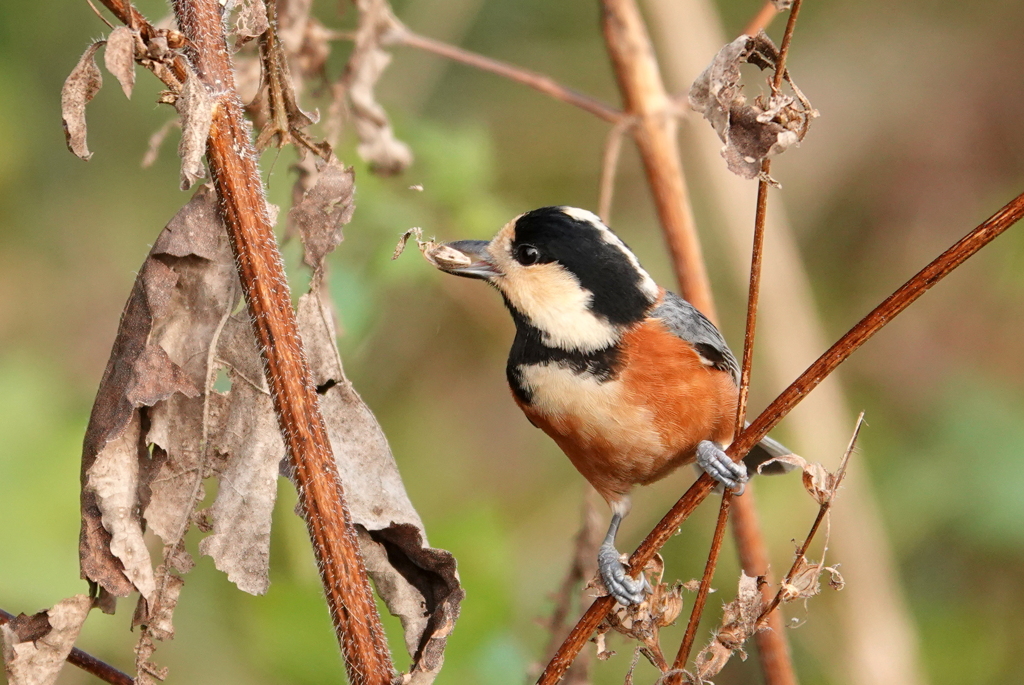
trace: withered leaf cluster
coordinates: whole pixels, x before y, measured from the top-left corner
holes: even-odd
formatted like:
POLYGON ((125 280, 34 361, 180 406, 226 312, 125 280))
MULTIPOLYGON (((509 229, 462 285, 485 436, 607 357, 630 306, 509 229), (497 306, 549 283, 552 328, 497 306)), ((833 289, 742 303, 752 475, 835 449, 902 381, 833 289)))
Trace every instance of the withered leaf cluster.
POLYGON ((398 174, 412 163, 412 152, 406 144, 396 138, 385 110, 376 100, 375 91, 377 82, 390 62, 391 56, 384 48, 390 33, 400 30, 400 24, 393 14, 386 0, 355 0, 360 14, 354 47, 348 62, 343 82, 357 136, 360 141, 356 151, 379 174, 398 174))
POLYGON ((741 571, 738 587, 737 599, 724 605, 722 621, 712 640, 698 655, 695 660, 695 673, 686 675, 689 683, 703 683, 720 672, 734 652, 739 652, 743 660, 747 657, 742 645, 762 627, 758 621, 765 604, 759 587, 765 580, 761 577, 750 577, 741 571))
MULTIPOLYGON (((86 143, 87 130, 85 114, 87 104, 102 87, 102 75, 95 61, 95 52, 104 45, 104 65, 118 81, 126 97, 131 98, 135 82, 135 66, 137 62, 152 70, 170 89, 161 95, 161 101, 175 105, 181 121, 182 135, 178 151, 181 158, 181 188, 189 190, 198 178, 204 177, 203 157, 213 115, 213 97, 184 59, 176 63, 185 73, 184 81, 180 80, 170 66, 177 56, 175 49, 184 42, 179 32, 166 29, 152 31, 148 41, 144 42, 138 30, 123 26, 113 29, 107 39, 94 42, 87 49, 66 80, 62 89, 62 119, 68 148, 78 157, 88 161, 92 155, 86 143)), ((167 133, 166 126, 150 145, 151 151, 146 158, 155 158, 154 149, 167 133)))
POLYGON ((812 119, 819 115, 787 75, 786 79, 793 90, 793 96, 773 91, 766 100, 762 95, 749 102, 743 93, 740 70, 741 64, 750 63, 762 69, 775 69, 778 58, 778 50, 762 30, 754 37, 743 35, 722 48, 709 65, 693 83, 689 92, 689 105, 708 119, 724 144, 722 154, 732 172, 749 179, 758 177, 763 159, 781 153, 803 140, 812 119))
MULTIPOLYGON (((661 555, 655 555, 645 568, 644 573, 652 590, 640 604, 628 606, 617 604, 598 627, 595 638, 598 648, 598 658, 604 660, 614 654, 605 647, 605 634, 613 630, 637 642, 640 651, 653 665, 664 673, 670 668, 660 648, 660 630, 675 623, 683 608, 683 584, 678 581, 672 584, 662 582, 664 571, 664 562, 661 555)), ((596 596, 606 595, 607 591, 599 575, 586 586, 593 589, 596 596)))
MULTIPOLYGON (((195 564, 184 538, 193 526, 207 533, 197 547, 242 590, 259 595, 267 590, 271 518, 285 451, 247 314, 238 307, 240 290, 213 189, 203 185, 160 234, 140 272, 125 310, 91 417, 83 450, 81 559, 83 575, 110 597, 140 593, 133 624, 141 627, 137 658, 140 684, 161 678, 164 671, 149 662, 156 642, 173 636, 172 614, 183 585, 182 576, 195 564), (208 510, 196 511, 205 496, 204 479, 218 479, 216 500, 208 510), (145 541, 150 530, 163 542, 162 559, 156 564, 145 541), (226 373, 231 389, 221 393, 213 388, 218 373, 226 373)), ((430 683, 442 663, 444 643, 456 620, 462 593, 451 554, 429 547, 421 521, 407 496, 380 426, 345 377, 336 345, 332 314, 323 296, 323 259, 341 241, 341 226, 352 216, 352 172, 334 163, 325 165, 292 215, 306 248, 306 260, 318 275, 298 303, 297 318, 333 449, 370 575, 390 611, 401 618, 413 663, 412 682, 430 683)))

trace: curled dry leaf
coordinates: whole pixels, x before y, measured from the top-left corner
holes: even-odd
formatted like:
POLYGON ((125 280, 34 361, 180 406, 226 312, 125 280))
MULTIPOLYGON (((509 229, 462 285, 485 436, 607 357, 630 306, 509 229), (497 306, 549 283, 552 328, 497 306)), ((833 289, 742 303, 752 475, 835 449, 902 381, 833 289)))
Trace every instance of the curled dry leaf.
POLYGON ((342 227, 350 221, 354 210, 354 170, 350 167, 346 168, 334 160, 328 163, 318 163, 315 183, 303 195, 301 201, 295 203, 289 213, 289 225, 298 231, 304 247, 304 262, 313 269, 321 264, 325 256, 343 240, 342 227))
POLYGON ((135 82, 135 60, 136 48, 138 44, 140 52, 144 49, 138 32, 125 26, 119 26, 112 31, 108 37, 104 55, 104 62, 108 71, 115 76, 127 98, 131 98, 135 82))
MULTIPOLYGON (((232 314, 240 291, 213 190, 204 185, 161 233, 141 271, 126 309, 93 411, 83 453, 83 528, 81 552, 83 575, 117 596, 137 589, 142 593, 136 621, 145 627, 137 648, 140 677, 160 679, 165 672, 150 662, 155 642, 173 636, 171 617, 182 581, 169 570, 188 571, 193 563, 182 542, 186 531, 201 517, 212 531, 199 546, 240 589, 257 594, 267 590, 271 522, 280 463, 286 455, 247 314, 232 314), (147 527, 164 540, 163 563, 155 572, 142 538, 143 518, 147 527), (195 510, 204 497, 203 478, 220 479, 214 505, 200 517, 195 510), (223 394, 212 388, 220 368, 226 369, 232 387, 223 394)), ((313 290, 300 300, 298 320, 352 514, 372 578, 391 612, 401 618, 414 663, 409 682, 429 684, 440 668, 445 642, 456 620, 463 595, 451 554, 429 547, 421 522, 405 492, 395 463, 377 422, 343 375, 330 313, 320 294, 320 279, 314 279, 313 290)), ((317 200, 320 211, 332 207, 330 222, 312 212, 297 214, 298 230, 318 245, 313 266, 318 271, 339 227, 351 213, 351 189, 343 183, 325 183, 317 200)))
POLYGON ((189 68, 187 77, 175 102, 175 107, 181 119, 182 132, 178 152, 182 160, 180 185, 183 191, 192 187, 196 180, 205 176, 202 160, 205 154, 207 140, 212 123, 214 100, 211 94, 194 71, 189 68))
MULTIPOLYGON (((145 631, 140 638, 141 664, 148 664, 153 635, 170 637, 170 617, 181 581, 163 568, 156 574, 142 535, 143 522, 164 541, 164 563, 186 572, 194 564, 182 545, 196 505, 204 497, 202 479, 212 473, 205 448, 205 394, 211 361, 207 350, 237 298, 236 277, 225 234, 218 220, 216 196, 204 185, 161 232, 139 274, 121 320, 114 346, 94 406, 83 449, 82 529, 80 554, 83 576, 112 595, 125 596, 133 590, 140 591, 140 622, 153 626, 153 608, 161 608, 161 631, 145 631)), ((161 674, 153 665, 142 669, 154 677, 161 674)))
POLYGON ((819 463, 812 463, 795 454, 784 455, 766 461, 757 468, 759 472, 776 464, 782 464, 792 468, 798 468, 802 470, 802 478, 805 489, 819 505, 823 505, 831 501, 839 484, 841 477, 828 471, 819 463))
POLYGON ((61 103, 62 121, 68 148, 74 154, 84 160, 90 159, 92 154, 88 149, 86 141, 87 129, 85 115, 86 104, 95 96, 102 86, 102 76, 95 60, 95 53, 104 41, 96 41, 87 48, 63 85, 61 95, 61 103))
POLYGON ((356 151, 370 166, 374 172, 387 175, 403 172, 412 163, 412 153, 408 146, 396 138, 385 110, 376 100, 375 89, 377 82, 390 62, 391 56, 382 46, 390 32, 395 31, 400 25, 385 0, 355 0, 360 16, 354 47, 349 59, 343 81, 357 135, 360 141, 356 151))
POLYGON ((798 599, 808 599, 820 593, 820 577, 825 571, 830 574, 830 586, 837 591, 842 590, 845 586, 845 581, 835 566, 825 567, 823 561, 816 563, 810 562, 804 557, 800 557, 794 565, 794 568, 783 582, 780 591, 780 598, 784 603, 798 599))
POLYGON ((55 683, 62 668, 76 641, 93 602, 87 595, 77 595, 60 602, 50 609, 30 617, 22 615, 0 628, 3 638, 3 655, 7 680, 10 685, 51 685, 55 683))
POLYGON ((758 176, 763 159, 779 154, 804 139, 811 120, 819 115, 791 81, 795 97, 776 92, 772 93, 766 103, 762 97, 748 103, 740 84, 740 66, 747 62, 763 69, 775 67, 778 51, 763 31, 754 37, 744 35, 723 47, 710 64, 694 82, 689 92, 689 105, 708 119, 725 145, 721 151, 729 169, 748 180, 758 176))
POLYGON ((764 602, 760 591, 761 577, 751 577, 741 572, 738 588, 737 598, 725 605, 721 624, 713 639, 698 655, 695 660, 695 673, 691 678, 691 682, 701 683, 720 672, 734 652, 738 651, 743 659, 747 658, 742 646, 758 629, 758 619, 764 607, 764 602))

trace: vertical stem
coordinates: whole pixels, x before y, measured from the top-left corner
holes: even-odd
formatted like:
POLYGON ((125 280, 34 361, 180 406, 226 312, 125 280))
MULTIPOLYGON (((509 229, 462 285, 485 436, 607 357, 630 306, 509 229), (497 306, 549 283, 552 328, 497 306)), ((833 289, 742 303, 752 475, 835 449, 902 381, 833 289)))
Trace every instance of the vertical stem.
POLYGON ((293 463, 301 507, 309 530, 329 608, 345 661, 350 682, 360 685, 388 685, 395 675, 386 640, 363 563, 299 334, 283 267, 268 214, 249 125, 245 122, 235 88, 230 58, 226 46, 221 8, 217 0, 174 0, 174 11, 181 29, 190 42, 186 52, 205 85, 217 99, 207 147, 207 157, 220 202, 220 209, 229 237, 278 420, 293 463))
POLYGON ((691 613, 684 636, 673 664, 674 674, 667 679, 665 685, 679 685, 682 681, 682 672, 689 658, 710 589, 724 537, 725 527, 729 517, 730 505, 734 499, 732 491, 726 490, 723 495, 712 543, 705 569, 691 613))
POLYGON ((625 104, 626 114, 637 118, 633 132, 658 214, 678 276, 683 296, 713 321, 716 315, 689 197, 686 188, 677 142, 677 128, 674 106, 665 89, 650 39, 635 0, 602 0, 602 24, 608 50, 625 104))
MULTIPOLYGON (((677 144, 675 124, 650 39, 635 3, 631 0, 602 0, 604 31, 608 48, 625 102, 625 115, 636 117, 635 137, 654 196, 682 295, 713 321, 717 319, 714 303, 690 206, 677 144)), ((719 526, 723 526, 731 507, 744 524, 733 528, 741 564, 750 575, 767 574, 766 547, 758 525, 752 485, 746 497, 724 497, 719 515, 719 526)), ((737 433, 743 425, 748 392, 760 277, 767 186, 763 182, 757 199, 760 221, 756 222, 742 371, 736 419, 737 433)), ((774 631, 759 634, 759 652, 769 685, 791 685, 796 682, 780 617, 772 615, 774 631), (770 672, 789 675, 771 679, 770 672)), ((676 668, 683 668, 691 650, 695 632, 719 554, 721 543, 716 531, 716 540, 712 545, 700 591, 677 660, 676 668)), ((792 13, 779 59, 783 64, 792 34, 792 13)))

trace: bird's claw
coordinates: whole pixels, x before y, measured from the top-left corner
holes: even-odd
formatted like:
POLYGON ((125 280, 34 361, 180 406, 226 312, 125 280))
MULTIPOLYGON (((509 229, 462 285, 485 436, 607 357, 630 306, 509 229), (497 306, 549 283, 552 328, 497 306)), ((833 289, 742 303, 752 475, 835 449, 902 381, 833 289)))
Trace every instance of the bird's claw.
POLYGON ((639 579, 632 578, 626 573, 626 569, 620 558, 620 553, 610 544, 606 543, 600 548, 598 556, 598 564, 601 577, 609 593, 621 604, 625 606, 640 604, 651 590, 650 584, 642 573, 639 579))
POLYGON ((735 462, 715 443, 705 440, 698 444, 696 456, 697 465, 715 480, 738 495, 742 494, 748 479, 747 469, 743 461, 735 462))

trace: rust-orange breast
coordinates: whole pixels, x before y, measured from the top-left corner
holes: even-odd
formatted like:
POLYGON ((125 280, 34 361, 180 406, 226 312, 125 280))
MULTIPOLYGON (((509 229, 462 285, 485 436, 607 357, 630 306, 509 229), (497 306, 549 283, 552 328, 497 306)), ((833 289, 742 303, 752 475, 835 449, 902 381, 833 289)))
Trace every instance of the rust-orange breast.
POLYGON ((704 364, 692 346, 672 333, 658 319, 648 319, 623 335, 619 371, 614 379, 603 381, 555 363, 519 367, 531 392, 530 404, 516 401, 532 422, 553 438, 581 473, 608 500, 618 499, 634 485, 657 481, 682 464, 692 462, 697 444, 705 439, 727 444, 732 438, 737 390, 730 374, 704 364))

